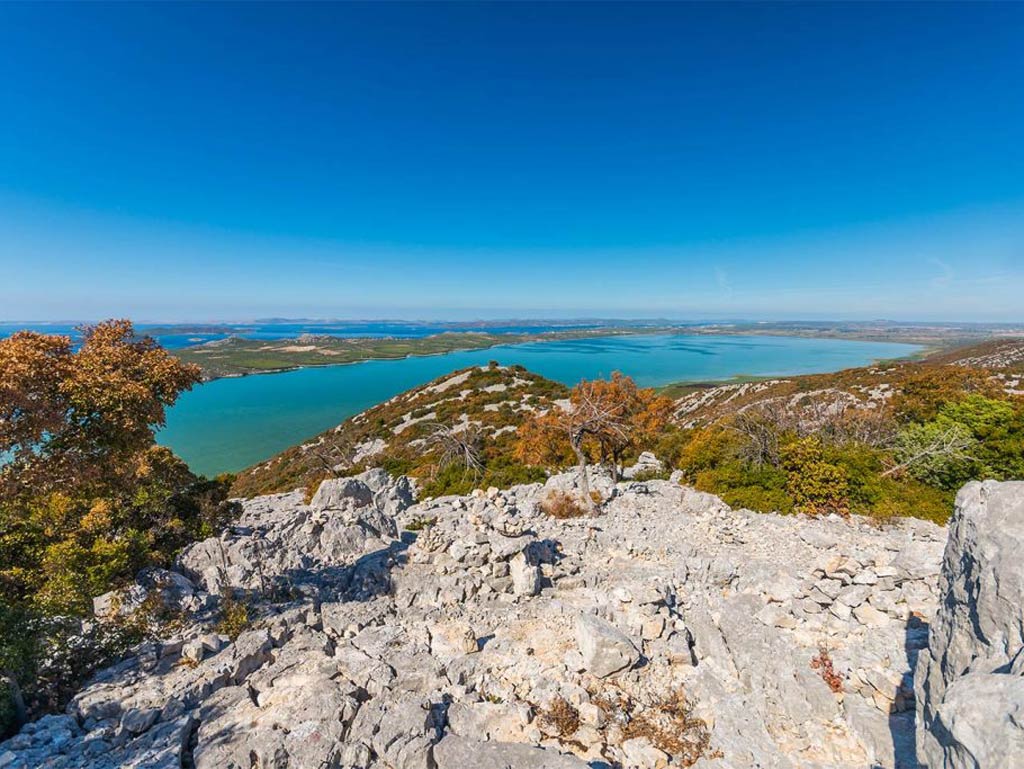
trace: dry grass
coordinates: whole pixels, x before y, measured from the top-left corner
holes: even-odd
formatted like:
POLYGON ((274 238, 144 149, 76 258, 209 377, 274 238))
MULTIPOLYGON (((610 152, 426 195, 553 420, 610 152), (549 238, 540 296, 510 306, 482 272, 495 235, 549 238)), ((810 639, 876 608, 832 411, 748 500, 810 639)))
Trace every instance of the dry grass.
POLYGON ((588 512, 584 505, 574 496, 562 491, 552 490, 540 504, 541 510, 552 517, 560 519, 565 519, 586 516, 588 512))
POLYGON ((548 708, 540 713, 539 719, 543 725, 551 727, 561 740, 568 740, 577 731, 580 725, 579 711, 561 696, 553 700, 548 708))

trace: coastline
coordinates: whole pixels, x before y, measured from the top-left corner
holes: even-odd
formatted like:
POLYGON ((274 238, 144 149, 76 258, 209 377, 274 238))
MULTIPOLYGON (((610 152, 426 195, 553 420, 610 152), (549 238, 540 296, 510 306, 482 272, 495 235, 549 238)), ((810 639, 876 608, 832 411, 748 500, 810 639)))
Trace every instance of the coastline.
MULTIPOLYGON (((491 339, 485 344, 468 344, 435 351, 409 352, 398 355, 377 354, 344 361, 304 362, 291 365, 265 368, 254 368, 250 370, 209 375, 205 367, 203 383, 224 379, 269 374, 281 374, 304 369, 343 366, 372 361, 394 361, 412 358, 435 357, 460 352, 480 351, 504 346, 629 336, 646 336, 663 334, 680 333, 681 329, 677 327, 630 328, 591 329, 576 331, 561 331, 522 335, 526 338, 491 339)), ((404 341, 413 342, 435 339, 443 334, 405 339, 385 337, 370 340, 358 337, 338 337, 333 340, 338 343, 357 341, 404 341)), ((195 357, 195 351, 205 344, 173 351, 180 358, 203 367, 202 362, 195 357), (192 350, 192 354, 182 358, 180 353, 192 350)), ((300 337, 278 340, 278 344, 297 344, 300 337)), ((444 332, 443 336, 479 334, 468 332, 444 332)), ((263 342, 251 341, 252 344, 268 344, 263 342)))
MULTIPOLYGON (((625 328, 611 328, 539 333, 506 339, 489 339, 486 344, 467 344, 436 351, 410 352, 396 355, 370 354, 345 361, 299 362, 289 365, 266 367, 252 367, 247 370, 219 372, 204 366, 196 351, 206 345, 183 348, 174 352, 184 360, 199 365, 203 370, 203 383, 224 379, 269 374, 280 374, 304 369, 340 366, 377 360, 401 360, 410 358, 433 357, 459 352, 480 351, 504 346, 613 337, 665 335, 730 337, 774 337, 827 340, 890 344, 918 344, 922 349, 900 357, 873 359, 872 364, 904 360, 923 360, 933 355, 969 344, 974 340, 952 339, 945 343, 908 338, 900 339, 885 338, 872 334, 847 333, 814 335, 781 329, 742 329, 673 327, 625 328), (192 351, 184 357, 179 353, 192 351)), ((239 343, 264 345, 258 351, 247 348, 235 351, 238 356, 267 349, 267 343, 241 339, 239 343)), ((365 342, 366 338, 338 337, 332 341, 340 344, 354 341, 365 342)), ((294 345, 300 342, 301 337, 276 341, 277 345, 294 345)), ((413 342, 436 339, 440 334, 400 341, 413 342)), ((700 382, 709 386, 733 382, 734 378, 723 382, 700 382)), ((446 336, 466 334, 470 335, 477 332, 444 332, 446 336)), ((687 382, 674 382, 663 387, 696 383, 687 382)), ((381 338, 373 341, 391 341, 395 338, 381 338)), ((287 352, 270 348, 269 352, 287 352)))
MULTIPOLYGON (((740 374, 720 380, 677 381, 655 388, 660 393, 670 397, 677 398, 695 391, 725 386, 762 382, 780 379, 792 379, 809 376, 819 376, 838 373, 844 369, 814 374, 802 374, 767 376, 740 374)), ((921 349, 909 354, 893 358, 874 358, 868 366, 877 366, 885 364, 914 363, 924 363, 937 356, 948 353, 954 350, 971 346, 974 342, 970 340, 956 340, 946 344, 920 344, 921 349)), ((836 337, 806 337, 802 335, 791 335, 800 338, 836 339, 836 337)), ((852 338, 847 341, 859 341, 869 342, 881 340, 852 338)), ((897 342, 901 344, 911 344, 911 342, 897 342)), ((777 336, 788 336, 782 333, 777 336)))

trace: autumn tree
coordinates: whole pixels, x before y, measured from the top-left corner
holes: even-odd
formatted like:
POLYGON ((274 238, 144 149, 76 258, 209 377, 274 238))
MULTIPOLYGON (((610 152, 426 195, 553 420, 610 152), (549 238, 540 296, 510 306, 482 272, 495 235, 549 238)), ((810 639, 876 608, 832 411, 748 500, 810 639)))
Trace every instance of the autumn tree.
POLYGON ((652 389, 639 389, 631 378, 615 372, 610 380, 583 380, 571 390, 568 407, 550 410, 521 425, 515 454, 520 460, 531 464, 564 465, 570 451, 579 469, 582 494, 591 514, 596 513, 596 505, 590 494, 588 467, 589 455, 595 455, 598 460, 608 463, 614 475, 618 475, 620 462, 627 452, 651 444, 669 420, 673 405, 670 399, 660 396, 652 389))
MULTIPOLYGON (((84 328, 77 348, 69 337, 21 331, 0 342, 0 615, 6 618, 0 643, 0 671, 8 689, 22 687, 28 711, 61 706, 58 698, 38 687, 40 660, 54 662, 56 635, 78 632, 76 624, 63 621, 89 613, 92 597, 108 590, 146 565, 169 562, 187 541, 212 533, 230 514, 225 484, 198 478, 166 448, 155 446, 155 433, 179 395, 199 381, 199 370, 178 360, 149 337, 138 337, 129 321, 110 321, 84 328)), ((53 679, 67 685, 70 675, 63 671, 53 679)))
POLYGON ((165 410, 185 391, 200 381, 199 367, 182 363, 149 337, 136 338, 131 322, 118 319, 82 329, 81 347, 75 350, 69 337, 22 331, 0 342, 0 452, 11 458, 0 471, 0 486, 7 495, 20 493, 30 486, 33 490, 78 488, 107 484, 130 468, 135 459, 154 444, 154 430, 164 424, 165 410))

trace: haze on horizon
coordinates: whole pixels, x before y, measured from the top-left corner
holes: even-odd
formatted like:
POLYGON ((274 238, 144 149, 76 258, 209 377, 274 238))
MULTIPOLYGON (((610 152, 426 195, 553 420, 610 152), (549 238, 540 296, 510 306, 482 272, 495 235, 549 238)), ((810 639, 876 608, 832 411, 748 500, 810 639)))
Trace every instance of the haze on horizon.
POLYGON ((1024 321, 1024 49, 1024 4, 628 4, 66 5, 0 4, 0 277, 0 320, 94 319, 119 315, 154 321, 242 320, 261 317, 441 319, 613 317, 1024 321))

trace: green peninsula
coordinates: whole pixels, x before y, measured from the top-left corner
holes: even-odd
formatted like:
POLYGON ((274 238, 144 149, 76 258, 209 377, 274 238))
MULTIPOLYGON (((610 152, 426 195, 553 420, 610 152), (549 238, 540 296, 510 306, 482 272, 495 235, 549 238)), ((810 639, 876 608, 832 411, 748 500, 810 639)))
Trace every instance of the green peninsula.
POLYGON ((664 333, 671 329, 660 327, 595 328, 526 333, 494 333, 478 331, 447 332, 416 338, 396 337, 363 338, 305 334, 295 338, 270 341, 233 337, 184 348, 174 352, 183 361, 200 365, 205 380, 252 374, 280 372, 304 367, 333 365, 378 359, 397 359, 413 356, 435 355, 458 351, 478 350, 503 345, 644 333, 664 333))

